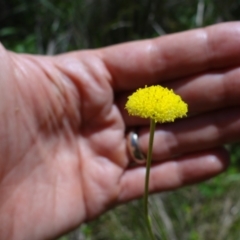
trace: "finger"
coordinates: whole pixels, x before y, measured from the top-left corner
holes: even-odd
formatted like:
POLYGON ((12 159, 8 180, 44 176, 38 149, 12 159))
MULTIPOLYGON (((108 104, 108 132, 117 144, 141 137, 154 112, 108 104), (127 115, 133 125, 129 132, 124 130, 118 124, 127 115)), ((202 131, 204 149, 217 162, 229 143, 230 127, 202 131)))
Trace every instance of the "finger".
POLYGON ((102 49, 98 52, 112 76, 111 80, 113 85, 116 90, 131 90, 145 85, 149 85, 180 77, 188 76, 194 73, 198 73, 206 70, 227 67, 240 63, 240 22, 233 22, 231 23, 226 23, 195 30, 170 35, 150 40, 132 42, 102 49))
MULTIPOLYGON (((227 152, 223 149, 214 149, 203 152, 187 155, 180 158, 176 159, 152 166, 151 168, 150 175, 149 190, 151 193, 165 191, 174 189, 190 184, 196 183, 200 181, 208 179, 220 173, 225 170, 227 166, 229 161, 229 157, 227 152)), ((139 166, 139 167, 127 170, 120 180, 120 185, 121 189, 120 194, 118 200, 120 203, 128 201, 139 197, 143 195, 144 191, 144 187, 145 175, 146 168, 143 166, 139 166)))
POLYGON ((226 70, 210 72, 209 73, 178 81, 174 81, 167 83, 167 87, 173 89, 177 94, 181 95, 184 101, 188 103, 189 111, 189 115, 197 114, 208 111, 224 108, 231 106, 239 106, 240 104, 239 98, 240 92, 240 66, 235 68, 226 70))
MULTIPOLYGON (((229 69, 220 71, 216 71, 198 75, 194 77, 168 82, 163 85, 172 89, 183 98, 183 99, 188 105, 188 115, 192 115, 223 108, 227 107, 232 106, 240 105, 239 97, 240 93, 240 67, 236 68, 229 69)), ((129 92, 120 94, 116 100, 126 125, 126 126, 130 126, 143 125, 149 122, 138 118, 130 116, 129 115, 125 108, 125 106, 129 92)))
MULTIPOLYGON (((240 138, 240 113, 239 108, 233 108, 206 114, 202 116, 197 116, 185 119, 174 123, 160 125, 155 132, 153 150, 153 159, 158 161, 191 152, 200 151, 200 150, 213 148, 228 143, 238 141, 240 138)), ((149 127, 139 130, 139 145, 143 153, 146 155, 148 149, 149 131, 149 127)))

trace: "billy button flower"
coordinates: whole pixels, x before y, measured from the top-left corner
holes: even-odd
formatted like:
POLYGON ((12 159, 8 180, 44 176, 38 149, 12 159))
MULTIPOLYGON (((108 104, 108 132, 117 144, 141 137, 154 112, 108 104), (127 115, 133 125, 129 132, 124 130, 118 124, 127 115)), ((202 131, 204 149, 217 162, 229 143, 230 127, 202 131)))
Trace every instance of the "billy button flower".
POLYGON ((125 107, 130 115, 146 118, 150 118, 150 131, 149 144, 147 156, 146 167, 145 187, 144 196, 144 212, 145 214, 147 227, 151 238, 153 240, 155 239, 152 229, 151 222, 148 212, 148 193, 150 169, 152 158, 152 153, 154 134, 156 122, 164 123, 165 122, 173 122, 177 118, 181 118, 187 115, 188 108, 187 104, 182 100, 180 96, 174 93, 173 90, 170 90, 161 86, 151 86, 149 87, 145 86, 145 88, 140 88, 129 97, 125 107))
POLYGON ((149 87, 141 88, 128 97, 128 100, 126 104, 126 108, 129 114, 134 116, 138 116, 144 118, 148 118, 152 119, 156 122, 162 122, 160 123, 169 122, 173 122, 176 118, 180 118, 186 116, 187 110, 187 103, 183 102, 180 96, 175 94, 172 90, 159 86, 151 86, 149 87))

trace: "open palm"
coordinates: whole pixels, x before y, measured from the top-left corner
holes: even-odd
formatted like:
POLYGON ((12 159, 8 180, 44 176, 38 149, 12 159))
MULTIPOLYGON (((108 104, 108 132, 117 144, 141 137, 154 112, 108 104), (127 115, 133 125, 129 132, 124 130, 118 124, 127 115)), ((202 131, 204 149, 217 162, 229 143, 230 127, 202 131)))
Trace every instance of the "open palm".
POLYGON ((94 218, 115 205, 139 197, 143 194, 145 166, 129 167, 131 160, 128 155, 126 144, 126 132, 133 127, 137 127, 140 135, 140 144, 143 152, 147 152, 148 126, 147 121, 127 116, 123 106, 129 93, 141 86, 162 83, 173 88, 189 103, 190 117, 172 124, 161 125, 157 130, 153 154, 155 163, 152 167, 150 182, 150 192, 168 190, 206 179, 222 171, 226 167, 228 156, 220 146, 224 143, 239 140, 240 122, 239 106, 236 100, 239 95, 239 73, 240 55, 239 45, 240 25, 236 23, 229 23, 205 29, 188 32, 156 39, 130 43, 97 50, 68 53, 53 57, 48 57, 14 54, 1 48, 0 79, 0 224, 0 239, 52 239, 84 222, 94 218), (227 96, 222 86, 227 77, 235 84, 235 88, 226 88, 231 93, 227 96), (200 94, 206 86, 206 80, 209 88, 214 89, 215 94, 200 94), (211 81, 221 74, 222 78, 217 82, 211 81), (211 53, 202 51, 211 48, 211 53), (224 37, 226 42, 221 43, 224 37), (218 45, 218 50, 213 48, 218 45))

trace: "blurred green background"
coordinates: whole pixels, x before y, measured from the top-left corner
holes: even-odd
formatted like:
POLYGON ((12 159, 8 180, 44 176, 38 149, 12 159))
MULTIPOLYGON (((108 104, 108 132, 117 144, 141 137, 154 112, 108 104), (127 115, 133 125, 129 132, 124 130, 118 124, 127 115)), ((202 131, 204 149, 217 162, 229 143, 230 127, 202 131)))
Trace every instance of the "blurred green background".
MULTIPOLYGON (((240 20, 240 0, 140 0, 136 1, 130 0, 73 0, 69 1, 51 0, 0 0, 0 40, 6 48, 18 52, 24 52, 51 55, 76 49, 95 48, 132 40, 149 38, 226 21, 240 20)), ((232 164, 226 173, 204 183, 188 187, 172 192, 167 192, 155 195, 150 198, 150 211, 152 216, 154 230, 159 240, 240 240, 240 147, 238 142, 227 147, 231 153, 232 164)), ((108 212, 95 221, 82 226, 66 236, 63 236, 58 240, 146 240, 147 236, 142 215, 142 202, 138 200, 122 206, 108 212)))

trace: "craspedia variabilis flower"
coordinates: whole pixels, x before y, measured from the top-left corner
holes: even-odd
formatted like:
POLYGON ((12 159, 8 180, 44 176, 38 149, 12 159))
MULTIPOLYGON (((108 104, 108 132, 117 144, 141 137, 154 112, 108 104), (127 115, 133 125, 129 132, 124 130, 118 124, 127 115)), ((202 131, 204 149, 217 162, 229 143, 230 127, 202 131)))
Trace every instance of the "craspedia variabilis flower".
POLYGON ((158 122, 164 123, 165 122, 173 122, 177 118, 181 118, 187 115, 188 108, 187 104, 182 100, 180 96, 174 93, 173 90, 170 90, 161 86, 157 85, 158 86, 152 86, 139 89, 130 96, 129 96, 125 107, 130 115, 137 116, 144 118, 150 118, 158 122))

